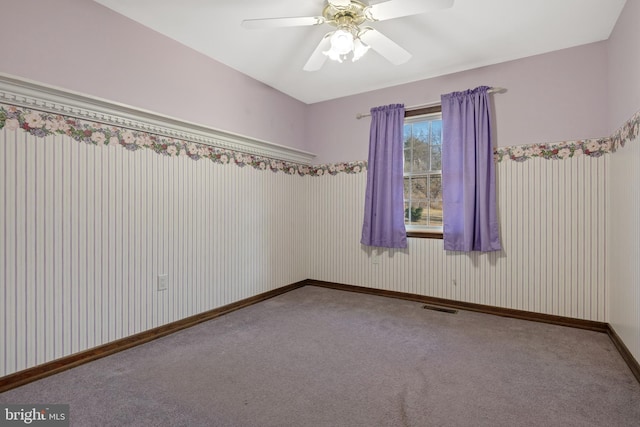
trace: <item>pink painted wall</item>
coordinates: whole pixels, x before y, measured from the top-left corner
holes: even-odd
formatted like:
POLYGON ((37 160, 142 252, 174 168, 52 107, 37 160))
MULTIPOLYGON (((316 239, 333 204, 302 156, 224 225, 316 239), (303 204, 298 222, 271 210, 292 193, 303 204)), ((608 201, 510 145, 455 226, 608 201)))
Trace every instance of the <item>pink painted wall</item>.
POLYGON ((628 0, 608 41, 608 54, 609 74, 608 78, 609 112, 609 122, 610 130, 614 131, 640 109, 640 27, 638 23, 640 16, 640 1, 634 0, 628 0))
MULTIPOLYGON (((373 106, 401 102, 408 106, 439 100, 440 94, 484 84, 508 88, 508 92, 495 95, 496 146, 504 146, 608 136, 612 122, 624 121, 637 103, 639 88, 634 96, 625 93, 626 87, 637 82, 638 63, 628 69, 616 69, 622 83, 611 83, 613 93, 622 93, 629 100, 616 105, 608 117, 607 76, 607 41, 569 49, 311 105, 307 105, 128 19, 92 1, 78 0, 21 0, 4 4, 0 38, 5 41, 0 58, 0 72, 7 73, 115 101, 220 129, 317 153, 316 163, 367 159, 369 119, 355 120, 356 112, 366 112, 373 106)), ((638 40, 637 29, 627 24, 618 38, 627 41, 616 44, 612 55, 623 56, 633 40, 638 40)))
POLYGON ((0 38, 3 42, 0 57, 0 72, 6 73, 137 107, 219 129, 297 148, 303 148, 305 104, 209 58, 92 1, 82 0, 21 0, 2 3, 0 38))
POLYGON ((308 150, 317 154, 317 163, 366 159, 368 150, 369 118, 356 120, 355 116, 358 112, 367 113, 371 107, 393 103, 404 103, 407 107, 439 100, 440 94, 484 85, 504 87, 508 92, 494 95, 496 128, 495 141, 496 146, 506 146, 580 139, 607 136, 609 132, 607 120, 607 42, 600 42, 518 60, 375 91, 311 105, 308 110, 307 121, 308 150))

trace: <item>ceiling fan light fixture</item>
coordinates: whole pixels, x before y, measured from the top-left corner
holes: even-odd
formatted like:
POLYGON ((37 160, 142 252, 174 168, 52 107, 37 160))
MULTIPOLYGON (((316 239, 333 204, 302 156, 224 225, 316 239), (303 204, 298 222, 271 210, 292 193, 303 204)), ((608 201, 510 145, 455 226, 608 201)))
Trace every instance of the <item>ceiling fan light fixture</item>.
POLYGON ((347 28, 338 28, 331 37, 331 50, 335 52, 340 55, 345 55, 352 51, 354 47, 354 38, 352 32, 347 28))
POLYGON ((342 63, 342 55, 337 52, 332 48, 328 50, 323 52, 321 52, 325 55, 330 59, 337 62, 342 63))
POLYGON ((354 44, 352 62, 354 62, 358 60, 367 53, 367 52, 370 48, 370 46, 369 46, 364 43, 358 38, 354 39, 354 44))

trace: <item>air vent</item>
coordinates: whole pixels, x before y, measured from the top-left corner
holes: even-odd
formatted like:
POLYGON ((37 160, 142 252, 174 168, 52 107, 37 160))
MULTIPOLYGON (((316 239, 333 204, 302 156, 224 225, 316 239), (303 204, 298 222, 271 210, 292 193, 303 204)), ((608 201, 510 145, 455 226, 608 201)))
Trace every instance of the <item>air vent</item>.
POLYGON ((458 310, 442 307, 440 307, 428 305, 424 305, 423 308, 425 309, 442 312, 452 314, 456 314, 458 310))

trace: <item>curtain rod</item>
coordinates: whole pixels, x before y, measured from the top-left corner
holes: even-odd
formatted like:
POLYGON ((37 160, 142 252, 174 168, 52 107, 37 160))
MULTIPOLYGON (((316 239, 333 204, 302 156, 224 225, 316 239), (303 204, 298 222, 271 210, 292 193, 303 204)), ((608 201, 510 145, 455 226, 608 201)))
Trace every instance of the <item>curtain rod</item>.
MULTIPOLYGON (((433 101, 428 103, 407 107, 404 109, 407 111, 439 105, 442 101, 433 101)), ((505 88, 497 87, 491 87, 486 93, 501 93, 507 90, 505 88)), ((358 120, 362 118, 371 116, 371 113, 359 113, 355 115, 358 120)))

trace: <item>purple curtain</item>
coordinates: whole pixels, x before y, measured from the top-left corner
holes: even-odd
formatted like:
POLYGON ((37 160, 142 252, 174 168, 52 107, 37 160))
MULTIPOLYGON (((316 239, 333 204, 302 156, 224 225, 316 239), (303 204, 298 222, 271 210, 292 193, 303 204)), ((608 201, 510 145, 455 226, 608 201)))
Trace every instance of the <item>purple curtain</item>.
POLYGON ((442 173, 444 249, 454 251, 496 251, 501 249, 496 209, 495 172, 492 143, 491 116, 488 95, 489 87, 482 86, 475 89, 441 95, 443 132, 442 153, 442 173))
POLYGON ((371 120, 368 161, 367 184, 365 198, 365 211, 362 232, 361 244, 370 246, 394 248, 407 248, 404 220, 403 161, 403 143, 404 105, 398 104, 371 108, 371 120))

